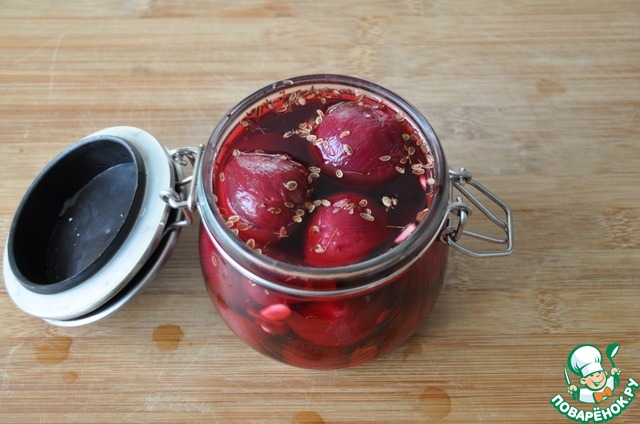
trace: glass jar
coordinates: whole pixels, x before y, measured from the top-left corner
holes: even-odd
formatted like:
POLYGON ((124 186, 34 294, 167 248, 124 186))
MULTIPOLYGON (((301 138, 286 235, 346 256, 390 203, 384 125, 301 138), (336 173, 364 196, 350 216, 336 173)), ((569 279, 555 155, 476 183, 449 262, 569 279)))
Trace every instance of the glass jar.
MULTIPOLYGON (((509 208, 479 184, 464 170, 450 171, 437 136, 425 118, 410 104, 389 90, 367 81, 341 75, 309 75, 274 83, 250 95, 233 108, 216 127, 204 152, 202 169, 197 175, 198 208, 202 218, 200 232, 200 257, 208 292, 216 308, 229 327, 250 346, 268 356, 295 366, 318 369, 333 369, 361 364, 395 349, 418 329, 433 307, 442 286, 451 245, 476 257, 509 254, 512 249, 512 226, 509 208), (249 149, 299 158, 312 172, 309 183, 325 178, 328 182, 315 188, 311 197, 293 218, 301 227, 291 241, 270 240, 257 247, 255 238, 242 237, 242 231, 252 225, 242 221, 220 197, 225 185, 224 171, 230 157, 245 153, 249 149), (403 187, 375 190, 389 183, 376 181, 372 187, 357 181, 342 182, 345 173, 326 166, 328 162, 316 163, 317 155, 306 153, 318 148, 319 128, 333 108, 345 104, 360 105, 368 111, 383 110, 403 126, 406 156, 396 172, 414 177, 400 184, 421 187, 421 192, 410 191, 395 198, 391 193, 403 187), (326 200, 335 192, 355 191, 387 208, 403 210, 403 201, 412 204, 403 215, 406 221, 394 224, 393 243, 361 260, 344 264, 311 265, 298 257, 301 250, 310 248, 299 240, 309 236, 313 225, 302 221, 317 212, 316 207, 334 208, 333 214, 344 212, 326 200), (486 241, 507 244, 501 251, 477 252, 457 244, 472 208, 460 198, 453 198, 454 186, 504 232, 504 238, 470 233, 486 241), (467 189, 470 184, 489 198, 506 214, 503 220, 487 208, 467 189), (289 247, 266 253, 270 246, 287 243, 289 247), (279 136, 264 142, 265 135, 279 132, 279 136)), ((355 206, 356 212, 368 214, 370 208, 355 206)), ((350 146, 344 148, 349 156, 358 154, 350 146)), ((390 155, 381 155, 378 159, 387 162, 390 155)), ((253 181, 264 191, 264 182, 253 181)), ((359 154, 369 151, 361 148, 359 154)))

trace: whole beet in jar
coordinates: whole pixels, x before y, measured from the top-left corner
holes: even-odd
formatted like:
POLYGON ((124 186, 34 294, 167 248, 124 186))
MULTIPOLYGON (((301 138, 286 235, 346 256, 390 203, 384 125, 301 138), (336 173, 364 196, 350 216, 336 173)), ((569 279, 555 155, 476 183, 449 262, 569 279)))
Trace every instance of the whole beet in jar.
POLYGON ((361 364, 395 349, 417 330, 431 310, 443 284, 450 245, 474 256, 505 255, 512 251, 512 226, 510 209, 463 170, 450 171, 438 139, 426 119, 405 100, 378 85, 352 77, 336 75, 308 75, 275 83, 250 95, 231 110, 213 132, 202 159, 202 169, 196 176, 198 207, 202 218, 200 232, 200 257, 208 292, 221 317, 242 340, 263 354, 295 366, 318 369, 340 368, 361 364), (463 230, 472 208, 461 197, 453 198, 454 187, 504 233, 502 238, 463 230), (479 252, 457 244, 463 233, 486 241, 506 244, 504 250, 479 252), (469 190, 470 186, 491 200, 506 216, 500 219, 469 190))

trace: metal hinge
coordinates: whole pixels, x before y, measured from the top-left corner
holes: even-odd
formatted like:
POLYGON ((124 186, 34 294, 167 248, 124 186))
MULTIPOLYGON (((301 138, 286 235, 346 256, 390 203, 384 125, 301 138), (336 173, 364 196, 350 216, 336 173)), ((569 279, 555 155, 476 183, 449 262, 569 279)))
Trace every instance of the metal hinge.
POLYGON ((200 171, 202 154, 204 148, 202 144, 198 147, 185 147, 172 150, 169 152, 172 163, 177 167, 179 176, 174 189, 169 189, 161 191, 160 198, 172 208, 179 211, 179 219, 172 223, 165 229, 165 233, 188 226, 193 222, 193 214, 197 207, 197 202, 195 176, 200 171), (192 169, 190 175, 184 176, 183 168, 187 168, 189 165, 192 169))

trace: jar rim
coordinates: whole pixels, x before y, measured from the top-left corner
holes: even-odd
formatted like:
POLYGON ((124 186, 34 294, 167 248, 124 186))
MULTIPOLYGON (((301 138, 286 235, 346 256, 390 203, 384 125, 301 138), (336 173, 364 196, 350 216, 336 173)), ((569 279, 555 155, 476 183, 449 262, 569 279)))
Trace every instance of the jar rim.
POLYGON ((448 176, 448 168, 443 150, 435 132, 424 116, 410 103, 395 93, 375 83, 355 77, 336 74, 310 74, 295 77, 272 83, 252 93, 233 107, 220 121, 212 133, 204 152, 202 171, 196 175, 198 206, 202 222, 217 250, 246 277, 269 289, 279 290, 294 295, 324 297, 347 294, 371 289, 390 280, 414 263, 431 245, 437 239, 445 221, 451 181, 448 176), (407 238, 391 249, 373 257, 353 264, 333 267, 312 267, 292 264, 269 257, 253 250, 228 230, 214 200, 214 174, 216 162, 226 138, 225 131, 229 131, 243 114, 257 103, 271 96, 302 87, 323 84, 330 86, 343 86, 356 90, 362 90, 382 99, 399 110, 417 126, 428 145, 429 151, 434 160, 434 177, 436 190, 426 215, 416 228, 407 238), (294 280, 334 281, 351 282, 336 290, 306 289, 286 282, 294 280), (262 276, 260 270, 267 270, 270 275, 279 276, 278 283, 262 276))

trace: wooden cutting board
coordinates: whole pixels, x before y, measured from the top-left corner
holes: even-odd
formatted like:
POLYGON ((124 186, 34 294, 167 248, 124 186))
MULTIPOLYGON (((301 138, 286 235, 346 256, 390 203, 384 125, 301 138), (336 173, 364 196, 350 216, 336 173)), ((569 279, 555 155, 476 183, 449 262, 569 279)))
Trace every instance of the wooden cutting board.
MULTIPOLYGON (((234 336, 215 312, 205 292, 198 261, 197 223, 184 230, 177 249, 157 279, 119 313, 100 323, 76 329, 56 328, 19 311, 0 284, 0 423, 60 422, 273 423, 569 422, 569 407, 593 413, 595 406, 570 399, 562 368, 573 348, 588 343, 604 351, 612 343, 621 345, 614 362, 623 372, 612 397, 596 406, 615 422, 640 422, 640 404, 624 392, 630 378, 640 381, 640 328, 637 318, 640 270, 640 3, 636 1, 402 1, 312 2, 308 1, 172 2, 154 0, 25 2, 0 0, 0 157, 0 245, 4 246, 16 207, 33 178, 61 150, 93 131, 116 125, 134 125, 150 132, 169 148, 205 143, 218 120, 237 102, 263 85, 296 75, 320 72, 342 73, 371 79, 405 97, 425 114, 441 139, 451 167, 465 167, 514 209, 516 252, 507 258, 479 260, 453 253, 445 286, 428 322, 398 351, 358 368, 325 372, 300 370, 260 356, 234 336), (614 414, 619 397, 633 400, 614 414)), ((602 365, 609 371, 612 366, 604 355, 602 365)), ((580 386, 580 377, 570 374, 572 382, 580 386)))

